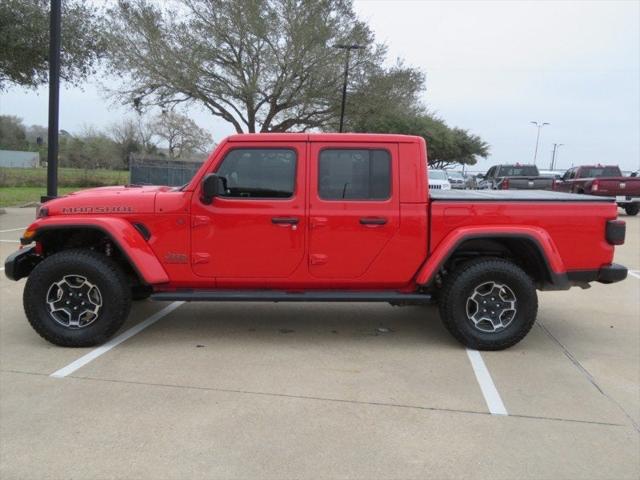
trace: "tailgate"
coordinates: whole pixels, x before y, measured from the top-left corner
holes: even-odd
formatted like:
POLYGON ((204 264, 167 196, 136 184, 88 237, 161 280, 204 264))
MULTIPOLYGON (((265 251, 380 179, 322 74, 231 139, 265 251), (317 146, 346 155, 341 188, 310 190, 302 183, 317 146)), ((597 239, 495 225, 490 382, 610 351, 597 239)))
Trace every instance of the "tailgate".
POLYGON ((617 178, 597 178, 598 190, 598 194, 606 195, 629 196, 640 196, 640 178, 630 177, 621 177, 617 178))
POLYGON ((508 177, 508 181, 509 189, 521 189, 544 190, 551 190, 553 185, 553 179, 544 177, 508 177))

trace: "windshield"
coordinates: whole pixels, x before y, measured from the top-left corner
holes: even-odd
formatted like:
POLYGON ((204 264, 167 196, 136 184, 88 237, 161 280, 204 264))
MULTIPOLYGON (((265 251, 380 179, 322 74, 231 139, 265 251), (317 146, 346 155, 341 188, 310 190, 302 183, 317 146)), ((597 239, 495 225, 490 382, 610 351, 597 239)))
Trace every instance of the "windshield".
POLYGON ((438 180, 448 180, 447 173, 442 170, 430 170, 429 172, 429 176, 431 179, 438 180))
POLYGON ((457 172, 448 172, 448 174, 449 178, 459 180, 464 180, 464 178, 461 173, 457 172))
POLYGON ((620 168, 616 167, 586 167, 580 171, 580 176, 583 178, 611 177, 616 177, 621 176, 620 168))
POLYGON ((504 166, 501 166, 499 170, 498 177, 507 177, 530 176, 538 176, 538 170, 536 166, 532 165, 525 165, 519 166, 508 165, 504 166))

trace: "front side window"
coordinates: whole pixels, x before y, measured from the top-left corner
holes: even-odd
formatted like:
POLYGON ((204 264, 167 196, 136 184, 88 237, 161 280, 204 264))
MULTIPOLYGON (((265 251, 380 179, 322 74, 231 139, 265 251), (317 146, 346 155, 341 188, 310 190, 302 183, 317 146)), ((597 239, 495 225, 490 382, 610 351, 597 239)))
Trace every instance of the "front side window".
POLYGON ((318 167, 318 190, 320 198, 327 200, 384 200, 390 198, 391 186, 391 158, 389 152, 385 150, 336 149, 325 149, 320 152, 318 167))
POLYGON ((295 151, 288 149, 235 149, 228 152, 216 173, 225 180, 225 197, 256 198, 289 198, 293 196, 295 186, 296 156, 295 151))

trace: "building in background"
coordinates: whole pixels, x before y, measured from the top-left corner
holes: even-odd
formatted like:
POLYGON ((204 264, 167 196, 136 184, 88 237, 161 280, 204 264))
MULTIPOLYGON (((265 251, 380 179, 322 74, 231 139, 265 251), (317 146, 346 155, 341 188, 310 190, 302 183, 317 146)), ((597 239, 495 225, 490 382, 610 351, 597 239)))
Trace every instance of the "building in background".
POLYGON ((37 152, 22 151, 4 150, 0 150, 0 167, 27 168, 35 168, 39 166, 39 153, 37 152))

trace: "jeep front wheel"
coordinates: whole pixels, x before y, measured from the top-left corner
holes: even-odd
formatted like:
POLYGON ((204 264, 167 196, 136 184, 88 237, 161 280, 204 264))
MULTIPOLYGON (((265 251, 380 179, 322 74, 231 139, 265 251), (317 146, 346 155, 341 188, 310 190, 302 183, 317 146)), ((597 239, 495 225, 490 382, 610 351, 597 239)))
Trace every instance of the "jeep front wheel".
POLYGON ((72 347, 87 347, 101 344, 107 340, 121 327, 129 312, 131 304, 131 293, 126 277, 119 266, 108 257, 90 250, 76 249, 59 252, 50 256, 37 265, 29 276, 23 294, 23 302, 26 315, 31 325, 43 338, 56 345, 72 347))
POLYGON ((514 345, 524 338, 535 322, 538 307, 536 289, 532 280, 525 272, 512 262, 497 258, 486 258, 471 261, 462 265, 446 279, 440 299, 440 315, 445 326, 455 338, 467 347, 480 350, 501 350, 514 345))

